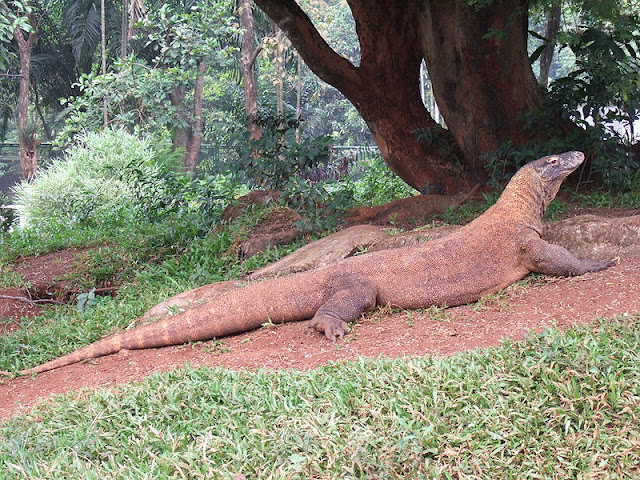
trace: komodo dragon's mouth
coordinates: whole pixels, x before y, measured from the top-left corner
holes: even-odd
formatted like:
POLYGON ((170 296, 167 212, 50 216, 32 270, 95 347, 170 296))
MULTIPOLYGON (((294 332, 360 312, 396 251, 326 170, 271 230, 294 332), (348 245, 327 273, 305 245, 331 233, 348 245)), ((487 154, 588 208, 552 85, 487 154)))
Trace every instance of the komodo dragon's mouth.
POLYGON ((574 171, 583 162, 585 157, 583 153, 578 151, 574 151, 572 152, 568 152, 563 155, 566 155, 566 164, 561 165, 563 173, 568 175, 574 171))

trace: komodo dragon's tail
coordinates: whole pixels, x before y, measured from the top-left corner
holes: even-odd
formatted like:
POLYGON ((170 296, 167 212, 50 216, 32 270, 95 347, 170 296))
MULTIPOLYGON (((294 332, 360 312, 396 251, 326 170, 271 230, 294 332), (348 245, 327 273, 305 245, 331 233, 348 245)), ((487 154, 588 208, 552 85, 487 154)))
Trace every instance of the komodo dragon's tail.
POLYGON ((309 294, 302 296, 296 294, 301 283, 285 276, 285 278, 256 283, 230 292, 202 305, 196 306, 176 315, 104 338, 73 352, 32 368, 21 371, 20 374, 41 373, 92 358, 96 358, 119 352, 122 348, 130 350, 162 347, 219 338, 256 329, 270 320, 279 323, 311 318, 322 302, 320 295, 309 294))
POLYGON ((29 369, 20 371, 21 374, 40 373, 83 361, 87 359, 96 358, 116 353, 124 349, 137 349, 154 348, 185 343, 199 340, 190 334, 190 329, 179 330, 176 326, 177 321, 181 315, 177 315, 152 323, 106 337, 61 357, 29 369))

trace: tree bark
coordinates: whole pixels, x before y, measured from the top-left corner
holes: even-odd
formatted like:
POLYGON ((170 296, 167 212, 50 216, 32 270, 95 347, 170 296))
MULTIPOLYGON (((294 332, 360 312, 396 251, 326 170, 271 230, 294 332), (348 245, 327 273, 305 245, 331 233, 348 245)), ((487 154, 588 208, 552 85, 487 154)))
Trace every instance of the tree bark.
POLYGON ((302 109, 302 60, 299 54, 296 52, 296 64, 297 68, 296 75, 296 118, 297 122, 296 131, 296 142, 300 143, 301 139, 301 131, 302 109))
POLYGON ((277 115, 282 119, 284 115, 284 88, 286 79, 285 62, 286 49, 284 36, 282 30, 276 28, 276 32, 274 37, 275 47, 274 59, 275 69, 276 108, 277 110, 277 115))
POLYGON ((541 55, 539 60, 540 64, 540 71, 538 80, 541 85, 546 88, 548 84, 550 69, 554 55, 555 39, 560 29, 561 15, 561 0, 554 0, 551 6, 548 14, 545 32, 546 46, 541 55))
POLYGON ((203 60, 199 60, 197 64, 197 70, 193 93, 193 119, 189 119, 184 103, 187 94, 182 86, 176 87, 170 95, 171 104, 177 109, 177 118, 182 122, 183 126, 175 127, 172 133, 172 143, 174 150, 183 150, 182 163, 182 167, 185 172, 194 172, 196 168, 201 148, 202 140, 203 117, 204 75, 207 66, 203 60))
POLYGON ((186 95, 183 87, 177 86, 169 95, 171 104, 176 110, 176 118, 183 124, 172 129, 172 146, 175 151, 181 149, 185 152, 188 141, 188 127, 184 126, 190 124, 185 111, 183 103, 186 95))
POLYGON ((541 103, 541 95, 529 63, 526 49, 528 4, 526 0, 501 0, 479 9, 467 5, 467 0, 436 0, 377 2, 362 0, 347 0, 354 18, 361 49, 361 63, 356 66, 330 48, 294 0, 256 0, 256 4, 266 12, 287 35, 310 69, 323 80, 337 88, 352 102, 369 127, 387 164, 407 183, 423 191, 438 193, 455 193, 485 179, 481 155, 500 146, 506 139, 518 143, 528 140, 530 135, 522 129, 521 116, 541 103), (419 84, 420 62, 426 59, 437 102, 449 130, 441 130, 421 102, 419 84), (415 135, 421 131, 422 140, 415 135))
POLYGON ((34 86, 33 90, 34 92, 34 105, 39 118, 42 124, 43 129, 45 133, 46 138, 49 142, 53 140, 53 132, 49 126, 49 125, 42 109, 39 95, 38 86, 34 81, 34 86))
POLYGON ((420 50, 421 44, 415 19, 418 12, 414 1, 397 1, 374 5, 364 0, 352 0, 348 2, 353 14, 361 47, 361 63, 357 66, 331 49, 295 1, 257 0, 256 4, 266 12, 286 34, 309 68, 323 80, 340 90, 355 107, 367 124, 388 166, 409 184, 419 189, 441 192, 457 191, 462 187, 460 172, 451 156, 433 142, 420 141, 415 134, 437 126, 422 103, 419 88, 419 74, 422 57, 420 50))
POLYGON ((466 0, 453 0, 445 2, 428 0, 423 2, 420 16, 422 45, 437 101, 444 119, 464 158, 466 171, 475 178, 484 179, 484 162, 480 159, 484 153, 499 148, 503 142, 523 143, 531 139, 531 134, 523 129, 522 117, 528 112, 537 109, 542 101, 542 95, 528 60, 527 44, 528 26, 528 0, 509 0, 495 1, 484 7, 477 9, 468 5, 466 0))
POLYGON ((0 125, 0 143, 4 143, 6 141, 6 137, 8 130, 10 111, 7 107, 2 113, 2 121, 0 125))
POLYGON ((197 75, 194 88, 194 99, 193 122, 192 126, 188 132, 188 136, 185 154, 183 164, 185 171, 194 172, 196 168, 201 148, 202 141, 203 113, 204 79, 204 75, 206 67, 204 61, 200 60, 197 65, 197 75))
POLYGON ((120 57, 124 59, 127 55, 128 45, 129 36, 128 38, 129 22, 129 4, 128 0, 123 0, 122 5, 121 30, 120 41, 121 41, 120 50, 120 57))
MULTIPOLYGON (((105 0, 101 0, 101 8, 100 12, 101 24, 101 59, 102 75, 105 76, 107 72, 106 49, 106 23, 105 0)), ((108 106, 108 102, 106 96, 103 99, 103 128, 107 128, 109 123, 108 106)))
POLYGON ((250 140, 257 140, 261 138, 262 134, 262 130, 256 121, 258 113, 258 101, 255 68, 256 50, 254 46, 254 23, 253 18, 252 5, 250 0, 239 0, 239 8, 240 26, 244 31, 241 41, 240 62, 243 82, 244 100, 249 132, 249 136, 250 140))
POLYGON ((29 100, 31 61, 32 51, 37 39, 36 27, 34 19, 30 15, 30 23, 33 29, 31 32, 25 32, 16 27, 14 34, 18 47, 19 52, 20 72, 17 123, 22 178, 27 181, 35 178, 37 171, 37 147, 40 145, 35 132, 31 134, 27 133, 27 127, 29 107, 29 100))

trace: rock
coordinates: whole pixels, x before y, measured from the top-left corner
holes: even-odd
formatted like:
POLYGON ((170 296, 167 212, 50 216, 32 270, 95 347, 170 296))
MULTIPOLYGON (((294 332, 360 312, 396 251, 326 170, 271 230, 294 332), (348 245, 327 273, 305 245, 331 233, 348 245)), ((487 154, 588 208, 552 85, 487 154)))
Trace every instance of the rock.
POLYGON ((367 223, 379 224, 412 225, 423 225, 429 221, 436 215, 444 213, 448 208, 457 206, 470 199, 478 187, 478 185, 465 194, 453 196, 445 195, 418 195, 396 200, 384 205, 370 207, 362 206, 349 209, 345 220, 347 224, 352 225, 367 223))
POLYGON ((272 264, 258 270, 251 274, 248 278, 252 280, 299 272, 321 267, 350 256, 359 251, 388 236, 381 227, 369 225, 358 225, 340 231, 302 247, 272 264))
POLYGON ((267 203, 275 203, 279 200, 280 192, 273 190, 254 190, 245 195, 238 198, 231 204, 225 208, 221 218, 222 222, 228 222, 238 218, 244 214, 250 207, 267 203))
POLYGON ((566 248, 578 257, 605 260, 620 257, 640 256, 640 215, 617 218, 602 217, 593 215, 581 215, 564 220, 545 224, 543 238, 548 241, 562 246, 566 248))
MULTIPOLYGON (((287 207, 276 207, 268 216, 258 223, 248 235, 246 240, 239 242, 240 253, 245 257, 250 257, 273 246, 289 244, 302 236, 303 232, 295 224, 301 220, 301 216, 293 210, 287 207)), ((222 223, 228 223, 244 215, 251 207, 268 203, 276 204, 281 193, 273 190, 256 190, 237 199, 233 204, 228 206, 222 214, 222 223)))
POLYGON ((240 250, 243 256, 250 257, 261 251, 263 251, 270 247, 289 244, 302 236, 304 232, 295 224, 303 218, 295 211, 287 207, 278 207, 271 212, 267 217, 257 224, 249 234, 246 240, 242 241, 240 245, 240 250))

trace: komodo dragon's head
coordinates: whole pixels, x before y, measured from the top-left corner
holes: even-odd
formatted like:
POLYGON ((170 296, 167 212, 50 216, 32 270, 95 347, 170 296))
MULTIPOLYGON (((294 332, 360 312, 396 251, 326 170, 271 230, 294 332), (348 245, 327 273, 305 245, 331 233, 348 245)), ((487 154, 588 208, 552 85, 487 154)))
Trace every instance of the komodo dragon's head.
POLYGON ((529 165, 540 178, 540 186, 542 189, 544 210, 556 196, 562 183, 567 176, 577 169, 584 159, 584 153, 577 151, 573 151, 564 153, 546 156, 530 163, 529 165))
POLYGON ((584 153, 576 151, 546 156, 529 163, 520 169, 510 181, 498 202, 510 213, 507 218, 515 218, 519 216, 525 218, 532 216, 540 219, 548 206, 555 197, 564 179, 578 167, 584 161, 584 153))

